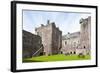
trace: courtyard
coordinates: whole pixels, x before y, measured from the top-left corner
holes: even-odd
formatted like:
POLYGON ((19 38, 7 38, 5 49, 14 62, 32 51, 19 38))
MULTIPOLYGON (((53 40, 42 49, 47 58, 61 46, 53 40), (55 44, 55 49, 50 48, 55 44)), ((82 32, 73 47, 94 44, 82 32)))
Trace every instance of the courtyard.
POLYGON ((71 61, 78 60, 90 60, 91 59, 90 55, 86 55, 83 57, 78 57, 80 56, 73 54, 75 55, 70 55, 58 54, 59 55, 54 55, 46 56, 42 55, 44 56, 40 56, 29 58, 25 58, 24 57, 23 62, 27 63, 30 62, 44 62, 57 61, 68 61, 71 60, 69 61, 73 60, 71 61))

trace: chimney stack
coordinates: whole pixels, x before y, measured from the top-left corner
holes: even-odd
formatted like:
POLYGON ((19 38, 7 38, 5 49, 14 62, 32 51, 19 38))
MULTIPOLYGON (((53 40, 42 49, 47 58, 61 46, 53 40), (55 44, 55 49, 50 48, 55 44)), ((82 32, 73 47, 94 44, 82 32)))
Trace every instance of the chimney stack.
POLYGON ((47 20, 47 24, 50 24, 50 20, 47 20))

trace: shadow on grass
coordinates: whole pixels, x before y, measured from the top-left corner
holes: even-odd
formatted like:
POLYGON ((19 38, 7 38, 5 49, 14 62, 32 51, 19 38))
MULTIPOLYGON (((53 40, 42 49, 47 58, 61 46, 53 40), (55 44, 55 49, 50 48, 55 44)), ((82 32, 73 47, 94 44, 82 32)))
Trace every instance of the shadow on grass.
POLYGON ((23 60, 23 63, 27 63, 36 62, 45 62, 43 61, 32 60, 23 60))

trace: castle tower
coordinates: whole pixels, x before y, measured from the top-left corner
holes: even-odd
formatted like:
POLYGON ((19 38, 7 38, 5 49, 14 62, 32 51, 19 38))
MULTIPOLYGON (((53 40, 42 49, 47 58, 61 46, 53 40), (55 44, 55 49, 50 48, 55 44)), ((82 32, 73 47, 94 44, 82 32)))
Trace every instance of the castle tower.
POLYGON ((42 39, 42 43, 44 48, 44 54, 47 55, 58 54, 60 50, 62 43, 61 45, 62 39, 61 41, 62 36, 62 32, 58 29, 60 28, 57 28, 54 22, 50 23, 49 19, 47 22, 47 25, 39 27, 40 28, 36 28, 36 32, 38 36, 39 35, 42 39))
POLYGON ((80 44, 81 44, 80 48, 85 49, 90 49, 91 47, 90 43, 91 45, 91 17, 89 17, 85 19, 81 19, 80 22, 81 26, 80 35, 80 44))

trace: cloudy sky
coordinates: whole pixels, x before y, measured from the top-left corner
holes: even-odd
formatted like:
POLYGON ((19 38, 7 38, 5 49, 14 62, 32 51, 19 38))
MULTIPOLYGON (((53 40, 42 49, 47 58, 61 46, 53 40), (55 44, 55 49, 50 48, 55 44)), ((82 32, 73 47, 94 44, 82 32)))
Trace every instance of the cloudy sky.
POLYGON ((48 19, 49 20, 51 21, 49 22, 55 22, 57 27, 59 27, 60 30, 62 30, 62 34, 64 35, 68 33, 68 32, 73 33, 71 32, 76 32, 80 30, 80 26, 79 21, 81 18, 88 18, 86 17, 91 16, 90 13, 82 13, 68 12, 57 12, 43 11, 31 11, 33 10, 29 11, 23 10, 23 29, 32 33, 35 33, 35 28, 40 26, 40 24, 42 24, 46 25, 48 19))

